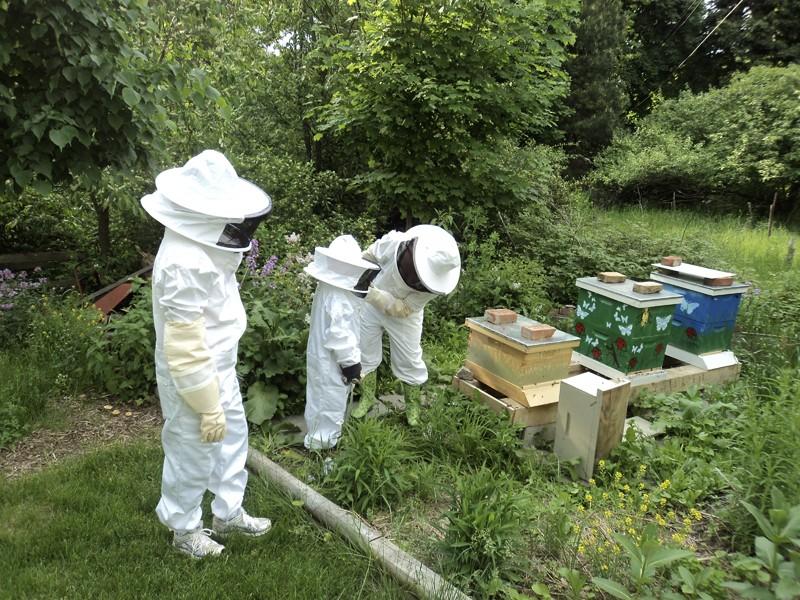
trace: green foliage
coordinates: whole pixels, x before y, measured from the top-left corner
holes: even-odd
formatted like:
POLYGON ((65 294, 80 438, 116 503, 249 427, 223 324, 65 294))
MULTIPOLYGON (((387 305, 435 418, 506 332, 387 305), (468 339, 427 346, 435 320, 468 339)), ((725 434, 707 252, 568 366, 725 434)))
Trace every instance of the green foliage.
POLYGON ((155 344, 155 335, 152 312, 152 299, 150 285, 138 279, 135 283, 132 300, 128 309, 121 315, 115 316, 104 325, 104 334, 93 341, 87 355, 89 370, 98 385, 121 400, 142 403, 152 401, 156 385, 156 379, 154 358, 155 344))
POLYGON ((38 304, 42 297, 42 292, 46 291, 47 278, 42 275, 40 268, 29 275, 25 270, 15 273, 8 269, 2 269, 0 273, 0 349, 11 349, 21 344, 28 333, 30 324, 38 304))
POLYGON ((485 406, 450 390, 446 390, 436 396, 433 402, 422 412, 422 423, 415 434, 419 439, 415 445, 428 455, 462 467, 479 467, 483 465, 501 470, 513 471, 513 467, 517 462, 517 454, 521 446, 518 427, 511 425, 506 415, 492 412, 485 406))
POLYGON ((614 538, 624 551, 629 563, 629 569, 627 574, 629 583, 633 588, 633 592, 624 584, 617 581, 599 577, 593 577, 593 582, 597 587, 616 598, 623 600, 648 599, 654 599, 660 597, 656 591, 649 586, 654 582, 657 570, 664 568, 677 561, 693 556, 692 552, 685 550, 667 547, 660 542, 655 525, 650 525, 644 529, 640 537, 636 538, 620 534, 613 534, 614 538))
POLYGON ((367 165, 353 181, 386 211, 393 210, 428 221, 445 206, 459 212, 478 199, 493 206, 508 207, 524 200, 527 177, 518 176, 514 138, 552 126, 556 101, 565 94, 567 79, 561 67, 566 57, 566 46, 574 40, 571 25, 577 3, 572 0, 512 2, 508 0, 467 0, 462 2, 406 0, 371 0, 357 4, 354 19, 359 29, 351 39, 340 34, 332 36, 328 43, 337 50, 331 60, 333 96, 323 111, 323 129, 355 139, 367 165))
POLYGON ((504 474, 497 474, 489 468, 483 467, 476 471, 458 478, 451 508, 445 515, 447 525, 441 547, 448 569, 468 586, 476 588, 488 597, 502 587, 502 578, 513 577, 519 566, 517 561, 522 545, 520 521, 526 505, 518 485, 504 474))
POLYGON ((740 560, 736 566, 749 574, 748 581, 729 581, 723 585, 745 598, 760 598, 780 600, 790 600, 800 596, 800 504, 790 505, 781 491, 777 488, 771 488, 772 503, 767 516, 750 503, 742 502, 743 507, 755 518, 761 531, 765 535, 755 537, 755 557, 740 560))
POLYGON ((622 63, 627 22, 621 0, 585 0, 582 4, 581 21, 576 33, 576 41, 573 50, 574 54, 565 65, 571 80, 570 93, 565 102, 568 112, 559 125, 566 131, 567 141, 573 145, 573 153, 587 157, 593 155, 611 141, 614 132, 621 124, 626 101, 622 71, 622 63))
POLYGON ((86 307, 78 298, 38 295, 36 304, 30 307, 22 338, 6 349, 0 350, 0 419, 0 449, 26 433, 35 423, 45 420, 52 403, 63 396, 86 390, 90 384, 84 362, 78 357, 84 357, 90 345, 100 334, 98 323, 99 313, 94 307, 86 307))
POLYGON ((179 88, 174 84, 180 69, 174 65, 149 65, 144 55, 136 50, 130 40, 130 32, 148 20, 148 4, 140 0, 106 0, 99 2, 76 0, 55 3, 38 0, 25 0, 4 5, 0 11, 0 26, 5 32, 0 48, 0 128, 3 132, 0 153, 9 158, 0 168, 0 179, 12 178, 20 189, 32 184, 41 192, 49 191, 50 183, 83 173, 96 179, 100 168, 110 164, 128 168, 145 158, 160 142, 159 128, 169 124, 162 102, 167 93, 180 100, 179 88))
POLYGON ((698 94, 684 93, 678 99, 665 101, 643 120, 635 133, 622 136, 597 159, 597 171, 590 176, 591 184, 629 200, 636 194, 670 196, 676 188, 697 193, 722 195, 750 199, 763 207, 772 201, 773 192, 780 192, 782 208, 788 209, 795 205, 798 191, 796 185, 800 171, 800 105, 797 101, 796 91, 800 85, 800 65, 782 68, 755 67, 745 74, 738 75, 725 87, 698 94))
POLYGON ((338 444, 339 449, 334 460, 332 473, 325 482, 335 500, 356 511, 363 514, 369 509, 385 508, 390 509, 414 488, 412 469, 416 456, 404 430, 381 420, 367 419, 358 421, 349 421, 345 426, 338 444))
POLYGON ((603 218, 599 211, 590 209, 575 199, 553 211, 549 218, 543 218, 537 209, 526 209, 508 228, 511 244, 516 257, 529 257, 542 265, 544 271, 540 285, 544 287, 545 296, 553 302, 573 304, 577 298, 576 279, 596 272, 613 270, 625 273, 629 278, 647 279, 652 269, 652 263, 669 254, 681 254, 688 263, 720 265, 712 246, 701 237, 684 237, 678 229, 663 235, 656 235, 648 225, 626 220, 611 220, 606 227, 597 222, 603 218))
MULTIPOLYGON (((773 378, 760 383, 743 407, 741 418, 744 426, 731 445, 735 468, 734 475, 737 482, 734 498, 748 503, 760 509, 766 508, 770 503, 772 487, 781 488, 793 504, 800 504, 800 448, 795 442, 800 432, 800 414, 797 410, 797 399, 800 394, 800 375, 797 370, 784 369, 773 378)), ((737 501, 724 512, 725 521, 736 524, 732 531, 733 543, 741 549, 749 543, 756 531, 751 511, 737 501)))

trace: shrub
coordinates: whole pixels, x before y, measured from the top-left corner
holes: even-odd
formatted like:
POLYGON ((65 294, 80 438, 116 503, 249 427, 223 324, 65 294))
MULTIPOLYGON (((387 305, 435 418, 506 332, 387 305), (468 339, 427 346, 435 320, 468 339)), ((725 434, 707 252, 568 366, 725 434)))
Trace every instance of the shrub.
POLYGON ((89 368, 97 384, 123 401, 134 401, 139 404, 152 401, 156 385, 155 366, 154 362, 155 336, 152 312, 151 286, 138 279, 134 284, 133 299, 128 309, 121 315, 113 317, 103 328, 103 335, 94 340, 88 351, 89 368))
POLYGON ((416 456, 403 429, 381 420, 367 419, 360 421, 350 421, 345 426, 336 457, 332 474, 326 481, 326 486, 337 501, 363 514, 369 509, 382 508, 392 509, 414 486, 412 471, 416 456))
POLYGON ((4 374, 0 379, 0 447, 7 445, 25 433, 32 425, 46 416, 50 402, 58 397, 87 389, 90 384, 82 357, 86 356, 88 347, 100 334, 98 311, 93 306, 87 307, 73 296, 64 297, 40 295, 36 304, 29 312, 30 317, 23 340, 15 345, 12 350, 0 352, 0 372, 4 374))
POLYGON ((523 498, 518 485, 504 474, 495 475, 493 471, 485 467, 456 480, 456 487, 451 508, 445 515, 446 527, 442 548, 446 564, 451 573, 467 585, 476 587, 488 596, 502 587, 501 580, 516 575, 518 566, 516 557, 520 555, 522 544, 520 521, 523 510, 523 498))

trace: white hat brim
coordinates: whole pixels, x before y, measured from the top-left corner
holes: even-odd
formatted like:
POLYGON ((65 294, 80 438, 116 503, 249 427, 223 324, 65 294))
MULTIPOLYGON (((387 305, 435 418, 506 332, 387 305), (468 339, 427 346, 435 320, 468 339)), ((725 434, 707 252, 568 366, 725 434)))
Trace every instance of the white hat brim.
POLYGON ((453 237, 442 229, 431 225, 418 225, 405 232, 411 237, 417 237, 418 241, 414 246, 414 265, 420 280, 425 287, 433 293, 446 295, 452 292, 457 285, 460 278, 461 270, 460 256, 457 245, 453 237), (458 267, 449 270, 443 274, 432 271, 426 257, 431 249, 439 249, 447 246, 458 258, 458 267))
POLYGON ((339 279, 334 274, 329 271, 320 269, 312 262, 303 269, 308 275, 317 280, 328 284, 339 289, 350 292, 363 293, 363 290, 357 290, 353 287, 339 279))
POLYGON ((363 258, 360 256, 344 256, 330 251, 330 249, 326 247, 316 247, 314 251, 334 260, 366 270, 367 269, 371 269, 376 270, 380 269, 380 266, 363 258))
POLYGON ((210 216, 234 220, 240 220, 247 216, 261 213, 271 207, 272 203, 270 196, 254 184, 242 178, 238 178, 226 186, 223 192, 211 193, 209 189, 196 184, 183 175, 183 166, 160 172, 155 180, 157 190, 173 202, 189 210, 210 216))

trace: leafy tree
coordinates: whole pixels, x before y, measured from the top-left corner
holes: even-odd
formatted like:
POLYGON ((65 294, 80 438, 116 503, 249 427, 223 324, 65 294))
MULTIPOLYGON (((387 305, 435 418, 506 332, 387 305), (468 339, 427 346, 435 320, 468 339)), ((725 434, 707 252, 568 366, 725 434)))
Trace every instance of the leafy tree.
POLYGON ((727 78, 734 72, 748 69, 754 65, 786 66, 800 61, 800 13, 796 3, 789 0, 747 0, 738 5, 738 0, 715 0, 711 3, 706 25, 709 30, 719 23, 720 27, 708 41, 709 53, 713 58, 714 69, 719 72, 721 77, 727 78), (726 20, 721 21, 730 13, 726 20))
POLYGON ((439 208, 459 211, 475 201, 500 209, 526 202, 530 179, 525 174, 531 166, 525 154, 517 155, 517 140, 531 137, 554 125, 556 104, 566 93, 567 77, 563 69, 567 47, 574 39, 572 26, 577 6, 576 0, 462 0, 368 0, 357 4, 354 18, 360 27, 351 41, 336 35, 327 43, 340 49, 332 58, 330 83, 335 92, 323 112, 324 130, 356 140, 354 150, 366 158, 366 168, 354 180, 384 212, 399 211, 410 225, 413 217, 431 219, 439 208))
POLYGON ((704 31, 705 8, 703 0, 623 0, 626 9, 630 16, 631 26, 628 42, 629 52, 626 63, 626 80, 632 111, 639 114, 646 114, 652 106, 653 98, 662 95, 668 98, 674 97, 687 86, 694 91, 700 91, 706 88, 710 82, 715 80, 708 68, 705 53, 698 53, 682 68, 677 68, 702 39, 704 31))
POLYGON ((611 141, 614 130, 621 125, 627 99, 621 75, 627 20, 620 0, 584 0, 582 5, 581 22, 578 28, 574 52, 566 67, 571 79, 571 90, 566 102, 569 114, 563 118, 562 125, 576 158, 591 157, 611 141))
POLYGON ((0 178, 18 190, 30 186, 46 194, 53 184, 77 177, 90 192, 98 220, 98 235, 102 254, 109 251, 109 199, 101 197, 95 185, 104 169, 127 171, 150 163, 162 146, 163 130, 174 126, 164 105, 167 100, 182 103, 193 93, 202 96, 216 92, 202 80, 200 72, 185 73, 176 63, 155 63, 137 48, 130 32, 151 30, 150 12, 146 0, 68 0, 64 2, 49 2, 45 0, 20 0, 10 3, 0 1, 0 25, 4 32, 0 45, 0 153, 5 159, 0 165, 0 178))
POLYGON ((636 132, 620 136, 596 161, 598 169, 590 178, 597 187, 628 198, 641 194, 646 197, 670 194, 676 189, 727 197, 740 203, 749 201, 763 208, 768 206, 776 192, 781 196, 780 204, 786 211, 796 205, 800 189, 800 104, 797 99, 800 88, 800 64, 787 67, 755 67, 746 73, 735 76, 729 85, 700 94, 684 93, 677 99, 665 101, 643 120, 636 132))

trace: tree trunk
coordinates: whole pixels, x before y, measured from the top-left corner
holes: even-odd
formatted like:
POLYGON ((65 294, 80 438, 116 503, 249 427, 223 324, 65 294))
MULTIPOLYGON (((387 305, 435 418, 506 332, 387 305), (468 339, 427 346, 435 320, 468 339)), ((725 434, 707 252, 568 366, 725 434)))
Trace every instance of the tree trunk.
POLYGON ((92 202, 97 218, 97 236, 100 255, 103 258, 107 258, 111 252, 110 225, 110 214, 109 207, 101 203, 96 198, 92 198, 92 202))

